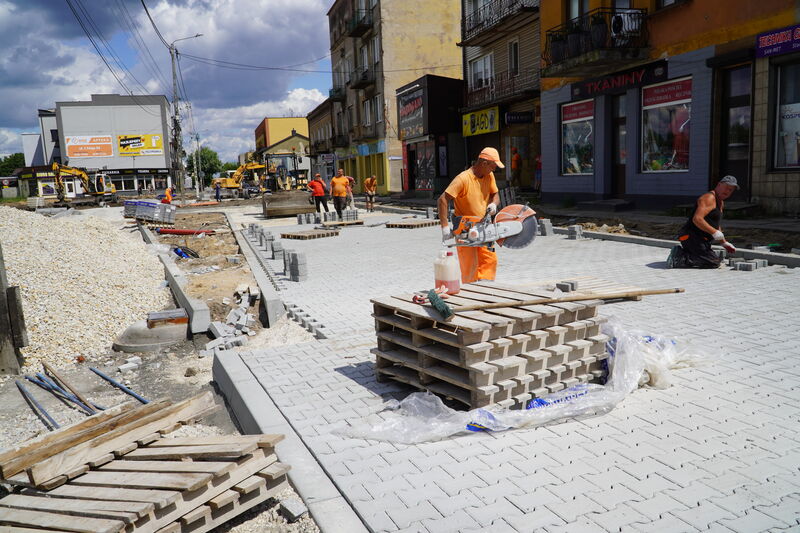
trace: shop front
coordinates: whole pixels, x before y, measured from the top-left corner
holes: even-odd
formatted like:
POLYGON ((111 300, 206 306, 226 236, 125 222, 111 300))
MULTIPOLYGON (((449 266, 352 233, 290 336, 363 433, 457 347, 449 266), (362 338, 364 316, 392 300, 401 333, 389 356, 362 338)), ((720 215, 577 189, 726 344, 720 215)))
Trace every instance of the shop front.
MULTIPOLYGON (((464 139, 466 153, 469 164, 475 161, 481 150, 486 147, 494 147, 501 151, 500 122, 501 118, 499 105, 462 114, 462 135, 464 139)), ((506 180, 506 170, 498 168, 495 172, 496 180, 506 180)))
POLYGON ((658 61, 633 69, 579 82, 543 95, 542 145, 543 151, 543 200, 564 202, 615 199, 642 206, 671 205, 694 200, 709 187, 709 153, 713 75, 704 63, 711 53, 708 48, 664 61, 658 61))
POLYGON ((529 188, 535 188, 535 174, 537 157, 540 152, 538 119, 540 114, 535 111, 537 104, 536 100, 529 100, 509 105, 506 111, 502 113, 502 121, 500 153, 508 167, 507 177, 516 187, 529 188))
POLYGON ((137 194, 140 187, 145 191, 152 191, 163 190, 171 185, 170 169, 118 169, 104 171, 109 177, 117 192, 123 195, 132 195, 137 194))
POLYGON ((397 90, 398 126, 398 137, 402 142, 402 186, 404 191, 419 197, 432 197, 441 193, 447 186, 453 176, 462 170, 465 164, 463 144, 458 131, 458 108, 461 100, 452 96, 463 92, 463 84, 461 80, 430 75, 426 75, 402 87, 397 90))

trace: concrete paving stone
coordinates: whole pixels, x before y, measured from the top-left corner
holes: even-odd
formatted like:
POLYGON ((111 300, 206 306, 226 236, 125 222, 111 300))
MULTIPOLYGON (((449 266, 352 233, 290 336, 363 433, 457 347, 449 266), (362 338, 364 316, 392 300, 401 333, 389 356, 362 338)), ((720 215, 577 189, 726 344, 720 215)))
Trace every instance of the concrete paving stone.
POLYGON ((606 509, 584 495, 580 494, 573 498, 567 499, 560 503, 545 504, 545 507, 563 519, 567 523, 575 521, 580 516, 584 515, 588 516, 593 513, 602 513, 608 511, 606 509))
POLYGON ((597 530, 597 524, 584 517, 579 517, 576 521, 562 526, 548 526, 545 528, 548 533, 585 533, 589 531, 597 530))
POLYGON ((640 481, 620 468, 610 468, 597 474, 585 474, 580 477, 588 481, 598 489, 606 490, 618 485, 622 484, 630 488, 640 481))
POLYGON ((525 513, 531 512, 545 505, 563 503, 563 500, 554 494, 545 487, 538 487, 531 491, 520 495, 513 495, 507 496, 508 500, 525 513))
POLYGON ((505 520, 520 533, 532 533, 536 531, 541 531, 552 526, 563 526, 567 524, 562 518, 545 507, 541 507, 533 511, 520 516, 510 517, 505 520))
POLYGON ((642 480, 623 481, 623 484, 630 489, 639 495, 645 498, 651 498, 656 494, 667 490, 678 489, 681 487, 660 474, 655 473, 642 480))
POLYGON ((466 472, 461 475, 436 484, 451 497, 459 494, 470 489, 478 489, 482 487, 487 487, 486 483, 478 477, 473 472, 466 472))
POLYGON ((711 497, 708 501, 732 513, 737 515, 744 511, 763 505, 768 505, 772 503, 771 498, 766 498, 754 492, 750 488, 744 487, 734 491, 734 493, 723 497, 711 497))
POLYGON ((800 496, 794 495, 782 499, 773 505, 756 507, 756 510, 790 525, 796 525, 800 524, 800 496))
POLYGON ((661 519, 646 523, 640 523, 636 522, 629 524, 628 528, 643 533, 661 533, 665 532, 676 533, 691 533, 699 531, 698 529, 678 518, 668 513, 666 513, 661 519))
POLYGON ((669 513, 693 525, 699 529, 704 529, 708 528, 710 524, 729 518, 736 518, 736 514, 730 512, 712 503, 705 501, 694 507, 690 507, 688 510, 676 511, 669 513))
POLYGON ((481 487, 471 487, 469 490, 486 505, 494 504, 499 500, 524 493, 523 489, 508 480, 503 480, 498 483, 481 487))
POLYGON ((643 459, 657 455, 662 452, 655 446, 647 442, 634 442, 625 446, 620 443, 618 453, 632 462, 642 461, 643 459))
POLYGON ((442 518, 442 515, 427 501, 414 506, 407 507, 403 506, 399 506, 387 509, 387 513, 395 524, 400 528, 404 528, 409 526, 415 522, 420 522, 428 519, 432 520, 442 518))
POLYGON ((365 487, 370 494, 376 499, 388 497, 401 491, 413 489, 413 486, 408 481, 401 476, 396 478, 369 483, 365 487))
POLYGON ((613 509, 618 505, 624 503, 629 503, 635 501, 642 501, 644 497, 632 491, 623 485, 617 485, 607 489, 596 491, 587 492, 585 495, 607 509, 613 509))
POLYGON ((455 465, 456 463, 454 458, 445 452, 441 452, 430 455, 422 455, 417 453, 415 457, 411 457, 410 461, 422 471, 425 471, 429 469, 447 464, 455 465))
POLYGON ((735 472, 727 472, 712 478, 699 480, 701 482, 717 490, 723 494, 728 495, 732 494, 734 490, 747 486, 755 485, 757 482, 747 477, 735 472))
POLYGON ((455 514, 458 510, 463 510, 469 507, 480 507, 484 504, 476 496, 468 491, 464 491, 456 495, 441 497, 434 497, 430 499, 430 503, 445 517, 455 514))
POLYGON ((503 518, 493 521, 490 525, 483 527, 475 527, 462 530, 462 533, 485 533, 483 532, 492 533, 519 533, 516 529, 509 525, 503 518))
POLYGON ((714 475, 714 477, 720 476, 731 471, 733 469, 741 468, 745 466, 740 460, 723 455, 699 462, 697 463, 698 467, 714 475))
POLYGON ((701 502, 723 495, 719 491, 703 483, 697 481, 686 487, 672 490, 665 490, 663 493, 675 499, 690 508, 697 507, 701 502))
POLYGON ((482 456, 481 458, 488 467, 493 469, 497 467, 502 467, 514 462, 525 460, 526 456, 522 453, 513 448, 510 447, 493 453, 486 456, 482 456))
MULTIPOLYGON (((754 485, 747 486, 740 489, 735 489, 735 492, 742 492, 747 491, 772 501, 777 501, 787 496, 800 494, 800 488, 796 483, 798 478, 785 476, 777 476, 769 479, 765 482, 754 485)), ((798 463, 795 463, 795 471, 796 471, 798 463)))
POLYGON ((634 523, 644 523, 648 521, 647 517, 638 512, 626 504, 620 504, 613 509, 605 512, 596 513, 592 513, 586 516, 599 525, 607 531, 621 531, 625 529, 630 525, 634 523))
POLYGON ((652 457, 656 460, 672 468, 676 469, 680 468, 684 465, 691 464, 703 459, 699 456, 683 448, 678 448, 668 453, 653 454, 652 457))
POLYGON ((419 487, 431 484, 442 486, 447 484, 453 479, 451 475, 445 471, 442 467, 436 467, 425 471, 421 471, 408 460, 398 464, 406 465, 410 465, 405 472, 398 472, 399 475, 403 475, 410 484, 419 487))
POLYGON ((509 479, 520 476, 521 473, 511 464, 506 463, 490 467, 487 465, 488 470, 478 469, 474 470, 475 474, 489 485, 495 484, 500 481, 509 479))
POLYGON ((647 517, 651 520, 657 520, 663 516, 667 512, 678 510, 686 510, 688 507, 674 499, 662 493, 659 493, 648 499, 640 501, 634 501, 627 504, 641 514, 647 517))
POLYGON ((387 511, 383 510, 382 506, 376 504, 374 500, 368 501, 353 501, 353 506, 357 513, 361 516, 364 521, 370 525, 370 528, 376 531, 388 532, 397 531, 399 528, 389 515, 387 511))
POLYGON ((586 480, 579 477, 571 481, 549 486, 548 489, 555 495, 563 501, 569 501, 579 496, 583 496, 588 492, 598 490, 593 484, 586 480))
POLYGON ((583 479, 582 476, 589 474, 594 474, 599 473, 590 461, 576 460, 557 467, 549 467, 548 470, 561 480, 567 482, 577 479, 583 479))
POLYGON ((484 527, 491 525, 497 518, 501 517, 507 519, 523 515, 522 511, 505 498, 500 498, 493 503, 485 504, 480 507, 472 507, 466 508, 466 512, 475 519, 477 523, 484 527))
POLYGON ((554 456, 546 453, 537 453, 537 455, 529 456, 525 460, 512 462, 512 464, 522 472, 529 475, 534 474, 542 470, 546 469, 550 472, 553 472, 557 469, 563 466, 554 456))
POLYGON ((413 507, 424 501, 429 501, 435 498, 448 498, 447 494, 434 484, 430 484, 422 487, 415 486, 410 489, 398 491, 394 494, 403 501, 403 503, 409 507, 413 507))
POLYGON ((475 519, 464 510, 460 510, 443 518, 435 519, 425 519, 420 522, 430 533, 463 531, 476 525, 475 519))

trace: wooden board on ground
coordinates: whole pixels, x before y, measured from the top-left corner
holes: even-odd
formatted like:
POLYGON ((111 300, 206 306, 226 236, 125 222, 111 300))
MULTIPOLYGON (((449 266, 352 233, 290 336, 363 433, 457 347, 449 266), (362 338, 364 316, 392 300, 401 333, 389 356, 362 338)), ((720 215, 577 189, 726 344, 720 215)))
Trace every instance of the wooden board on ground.
POLYGON ((299 240, 306 240, 338 236, 340 232, 338 229, 321 230, 313 229, 309 230, 281 233, 281 238, 299 240))
POLYGON ((327 227, 345 226, 356 225, 363 225, 365 220, 350 220, 348 221, 330 221, 322 222, 322 226, 327 227))
POLYGON ((439 221, 435 220, 427 219, 415 219, 411 220, 403 220, 392 222, 387 222, 386 225, 387 228, 396 228, 411 229, 429 227, 435 226, 439 225, 439 221))

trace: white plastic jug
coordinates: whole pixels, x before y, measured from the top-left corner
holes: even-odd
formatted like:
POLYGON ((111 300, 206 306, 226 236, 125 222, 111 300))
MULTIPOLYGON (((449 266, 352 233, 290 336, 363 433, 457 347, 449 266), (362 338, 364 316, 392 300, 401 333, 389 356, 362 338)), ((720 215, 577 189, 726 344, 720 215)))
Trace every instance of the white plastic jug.
POLYGON ((435 261, 434 266, 435 288, 439 288, 443 286, 447 287, 447 294, 457 294, 460 290, 460 286, 461 274, 458 260, 453 251, 449 251, 443 250, 435 261))

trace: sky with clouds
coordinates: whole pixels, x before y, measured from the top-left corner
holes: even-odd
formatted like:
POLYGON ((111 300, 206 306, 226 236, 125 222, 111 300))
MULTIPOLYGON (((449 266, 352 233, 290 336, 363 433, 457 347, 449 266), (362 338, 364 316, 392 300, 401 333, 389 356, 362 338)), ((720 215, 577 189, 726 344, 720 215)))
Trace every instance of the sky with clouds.
MULTIPOLYGON (((194 122, 202 144, 220 153, 222 160, 235 160, 237 154, 254 148, 254 129, 265 116, 304 116, 326 98, 330 82, 329 39, 326 13, 332 0, 144 0, 163 38, 168 42, 201 33, 201 37, 177 42, 185 91, 193 108, 194 122), (294 70, 249 70, 221 68, 189 56, 249 65, 290 68, 294 70)), ((53 108, 56 101, 88 100, 91 94, 111 93, 128 94, 104 63, 69 7, 73 8, 125 86, 136 94, 165 94, 172 99, 170 53, 156 34, 139 0, 0 0, 0 102, 0 155, 22 151, 21 132, 38 132, 37 108, 53 108)), ((192 126, 185 119, 184 132, 192 126)))

